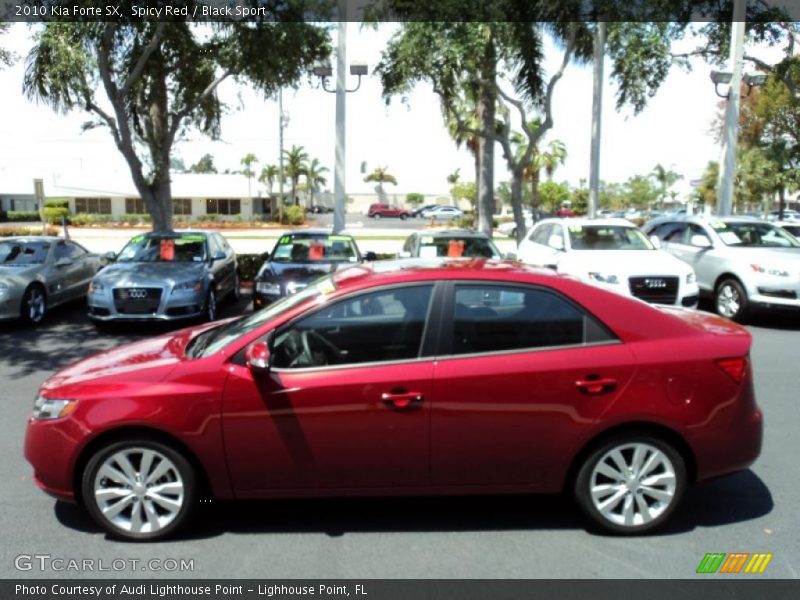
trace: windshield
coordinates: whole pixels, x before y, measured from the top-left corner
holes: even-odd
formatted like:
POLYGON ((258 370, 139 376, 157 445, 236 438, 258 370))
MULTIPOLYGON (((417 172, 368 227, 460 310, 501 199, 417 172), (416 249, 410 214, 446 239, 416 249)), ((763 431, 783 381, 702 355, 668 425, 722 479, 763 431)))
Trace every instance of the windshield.
POLYGON ((172 235, 140 235, 133 237, 117 256, 117 262, 204 262, 207 256, 206 249, 206 237, 201 234, 174 234, 172 235))
POLYGON ((46 259, 50 245, 48 242, 18 242, 7 241, 5 242, 0 242, 0 265, 5 266, 20 266, 36 264, 42 264, 46 259))
POLYGON ((717 233, 724 244, 735 247, 800 247, 800 242, 791 235, 778 228, 766 223, 758 222, 727 222, 720 221, 711 223, 711 226, 717 233))
POLYGON ((330 262, 357 262, 359 258, 356 246, 352 237, 343 235, 313 234, 282 235, 273 251, 272 260, 276 262, 289 263, 307 263, 330 262))
POLYGON ((422 236, 420 240, 419 257, 424 258, 447 257, 472 257, 501 258, 500 252, 490 240, 478 237, 440 236, 422 236))
POLYGON ((334 291, 336 287, 331 275, 319 279, 314 283, 297 293, 283 298, 261 310, 255 312, 249 316, 232 322, 219 328, 204 332, 195 338, 187 349, 187 356, 194 358, 208 356, 220 350, 244 335, 257 328, 282 313, 310 300, 317 299, 334 291))
POLYGON ((570 225, 568 229, 572 250, 651 250, 655 249, 649 239, 638 228, 621 225, 570 225))

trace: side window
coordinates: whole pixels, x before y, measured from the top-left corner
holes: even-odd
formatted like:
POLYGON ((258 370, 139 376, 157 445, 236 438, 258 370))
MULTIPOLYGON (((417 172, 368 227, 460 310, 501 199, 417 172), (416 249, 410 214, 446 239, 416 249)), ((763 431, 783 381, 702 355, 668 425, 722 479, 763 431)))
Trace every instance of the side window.
POLYGON ((700 226, 691 222, 686 229, 684 243, 688 245, 695 245, 692 242, 694 236, 700 236, 706 240, 710 246, 711 241, 706 231, 700 226))
POLYGON ((227 253, 230 251, 230 247, 226 239, 220 234, 215 234, 214 237, 216 241, 219 248, 227 253))
POLYGON ((663 241, 673 243, 683 243, 684 234, 687 228, 685 224, 670 224, 668 229, 667 226, 661 226, 665 229, 660 229, 657 234, 663 241))
POLYGON ((290 325, 276 334, 272 351, 272 365, 278 368, 304 368, 402 360, 418 358, 433 290, 432 284, 371 292, 342 300, 290 325))
POLYGON ((222 251, 218 243, 216 236, 212 234, 207 237, 209 253, 209 256, 214 256, 217 252, 222 251))
POLYGON ((559 224, 553 224, 550 233, 546 242, 548 246, 559 249, 564 249, 563 230, 562 226, 559 224), (560 240, 560 245, 550 245, 551 239, 556 235, 560 240))
POLYGON ((411 253, 413 252, 414 241, 415 237, 413 236, 409 236, 406 240, 403 246, 403 251, 411 253))
POLYGON ((60 242, 56 245, 55 252, 55 260, 57 261, 63 258, 67 258, 71 260, 76 260, 83 256, 86 252, 84 249, 70 242, 60 242))
POLYGON ((532 242, 543 245, 547 245, 547 244, 552 226, 551 224, 544 224, 539 227, 534 229, 529 238, 532 242))
POLYGON ((562 346, 615 340, 614 336, 591 316, 559 294, 540 288, 494 285, 457 285, 455 289, 455 300, 452 345, 452 355, 504 351, 519 349, 562 346))

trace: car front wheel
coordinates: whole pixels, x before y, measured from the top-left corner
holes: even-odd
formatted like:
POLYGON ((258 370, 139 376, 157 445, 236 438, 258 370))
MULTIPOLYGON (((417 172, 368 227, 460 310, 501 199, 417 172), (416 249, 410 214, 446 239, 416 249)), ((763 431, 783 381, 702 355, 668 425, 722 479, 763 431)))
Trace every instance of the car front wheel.
POLYGON ((217 300, 215 291, 212 287, 209 291, 206 301, 205 314, 205 319, 209 322, 216 320, 217 316, 217 300))
POLYGON ((686 485, 686 470, 683 458, 672 446, 655 437, 647 435, 625 435, 608 440, 591 453, 582 464, 575 481, 574 495, 580 508, 596 526, 605 531, 620 534, 637 534, 646 532, 661 526, 669 517, 679 503, 686 485))
POLYGON ((198 500, 196 475, 188 460, 184 456, 167 445, 154 441, 142 439, 116 442, 100 450, 89 460, 82 477, 82 500, 89 514, 103 529, 118 537, 136 540, 152 540, 166 537, 181 527, 189 517, 198 500))
POLYGON ((749 303, 746 292, 740 283, 735 279, 730 278, 720 282, 715 291, 715 295, 714 300, 717 313, 737 322, 743 322, 747 319, 749 312, 749 303))
POLYGON ((20 313, 22 320, 32 324, 38 324, 43 321, 47 313, 47 303, 45 291, 40 284, 33 284, 28 287, 23 296, 21 304, 20 313))

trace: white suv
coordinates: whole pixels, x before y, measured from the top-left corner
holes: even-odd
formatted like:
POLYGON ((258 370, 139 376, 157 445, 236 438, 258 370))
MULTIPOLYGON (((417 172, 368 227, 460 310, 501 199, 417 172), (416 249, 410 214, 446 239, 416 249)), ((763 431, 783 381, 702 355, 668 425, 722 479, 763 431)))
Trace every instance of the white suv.
POLYGON ((519 245, 517 253, 519 259, 530 264, 554 268, 558 273, 570 275, 585 282, 622 294, 637 297, 647 302, 695 308, 700 298, 693 268, 656 247, 641 230, 625 219, 587 219, 565 218, 544 220, 538 223, 519 245))

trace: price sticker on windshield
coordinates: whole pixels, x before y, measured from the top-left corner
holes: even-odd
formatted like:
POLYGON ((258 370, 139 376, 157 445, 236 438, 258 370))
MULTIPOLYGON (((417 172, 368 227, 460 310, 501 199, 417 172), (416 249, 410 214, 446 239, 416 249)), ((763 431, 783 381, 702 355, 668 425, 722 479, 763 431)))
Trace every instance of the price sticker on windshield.
POLYGON ((162 239, 160 242, 160 256, 161 260, 166 261, 173 261, 175 257, 175 243, 174 239, 162 239))

